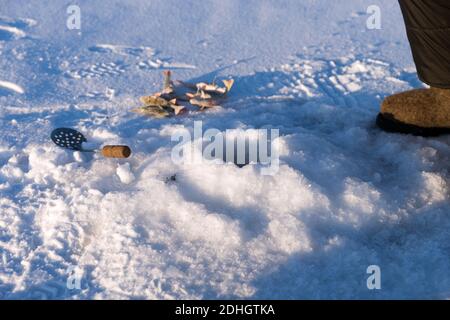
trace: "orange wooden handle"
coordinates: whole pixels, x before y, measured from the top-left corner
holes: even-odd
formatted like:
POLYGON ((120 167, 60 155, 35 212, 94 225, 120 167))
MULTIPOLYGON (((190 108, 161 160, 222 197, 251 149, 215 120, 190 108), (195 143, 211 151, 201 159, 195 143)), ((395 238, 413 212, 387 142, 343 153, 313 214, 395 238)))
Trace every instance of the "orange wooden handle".
POLYGON ((131 154, 131 149, 127 146, 118 145, 112 146, 104 146, 101 151, 101 153, 104 157, 111 158, 128 158, 131 154))

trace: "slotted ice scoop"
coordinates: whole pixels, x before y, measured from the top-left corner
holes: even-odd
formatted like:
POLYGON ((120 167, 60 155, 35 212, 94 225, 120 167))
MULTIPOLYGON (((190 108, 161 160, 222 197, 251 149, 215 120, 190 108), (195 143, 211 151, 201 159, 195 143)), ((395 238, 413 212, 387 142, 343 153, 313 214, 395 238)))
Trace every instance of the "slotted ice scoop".
POLYGON ((67 128, 58 128, 53 130, 51 134, 51 138, 54 143, 60 147, 76 151, 85 152, 100 152, 104 157, 111 158, 128 158, 131 154, 131 150, 128 146, 120 145, 110 145, 104 146, 101 150, 93 149, 83 149, 82 143, 87 141, 83 134, 73 129, 67 128))

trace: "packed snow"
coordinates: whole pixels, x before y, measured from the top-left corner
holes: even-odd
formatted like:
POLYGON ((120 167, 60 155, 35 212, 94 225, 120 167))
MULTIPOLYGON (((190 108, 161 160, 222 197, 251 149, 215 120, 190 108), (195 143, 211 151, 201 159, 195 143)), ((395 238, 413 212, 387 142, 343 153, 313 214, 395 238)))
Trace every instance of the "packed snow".
POLYGON ((301 0, 117 1, 77 1, 81 14, 81 30, 71 30, 66 27, 68 1, 0 1, 0 299, 328 299, 450 298, 449 137, 425 138, 383 133, 373 124, 383 98, 392 93, 423 86, 417 78, 398 4, 390 0, 375 1, 382 11, 382 30, 369 30, 365 25, 372 0, 301 0), (205 130, 279 128, 280 167, 276 175, 262 175, 260 164, 239 167, 232 164, 177 164, 172 161, 172 134, 181 128, 192 130, 195 121, 201 121, 205 130), (223 107, 162 120, 146 118, 128 111, 139 105, 138 97, 161 90, 163 70, 172 70, 175 78, 191 82, 235 78, 235 85, 223 107), (68 151, 55 146, 50 139, 52 129, 67 126, 83 132, 91 145, 126 144, 134 151, 130 159, 107 159, 98 154, 68 151), (382 290, 368 290, 366 269, 372 265, 380 266, 382 290))

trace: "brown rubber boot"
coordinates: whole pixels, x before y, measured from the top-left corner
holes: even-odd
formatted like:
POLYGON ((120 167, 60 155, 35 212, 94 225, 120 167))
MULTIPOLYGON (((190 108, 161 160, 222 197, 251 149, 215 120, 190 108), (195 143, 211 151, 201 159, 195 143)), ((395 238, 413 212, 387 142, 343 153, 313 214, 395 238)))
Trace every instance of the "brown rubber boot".
POLYGON ((450 134, 450 89, 429 88, 431 89, 418 89, 405 92, 387 97, 383 102, 381 108, 381 112, 378 116, 377 121, 378 126, 385 131, 392 132, 411 134, 422 136, 436 136, 444 134, 450 134))

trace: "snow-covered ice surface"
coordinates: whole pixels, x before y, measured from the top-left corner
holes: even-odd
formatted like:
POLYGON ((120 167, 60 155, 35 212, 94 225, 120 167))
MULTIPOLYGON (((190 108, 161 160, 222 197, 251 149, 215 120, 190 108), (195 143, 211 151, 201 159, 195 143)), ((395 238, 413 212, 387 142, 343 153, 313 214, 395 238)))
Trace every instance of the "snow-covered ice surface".
POLYGON ((391 0, 376 0, 382 11, 382 30, 367 30, 366 10, 373 0, 308 0, 110 1, 77 1, 82 13, 81 31, 66 29, 66 10, 72 1, 12 1, 0 0, 0 299, 46 298, 84 299, 275 298, 357 298, 374 299, 397 298, 450 298, 450 207, 448 191, 450 156, 449 137, 426 139, 380 132, 373 123, 383 97, 399 91, 422 86, 416 76, 398 4, 391 0), (176 166, 171 160, 171 133, 183 126, 190 129, 201 119, 204 128, 241 129, 270 127, 280 129, 281 161, 279 172, 273 176, 261 176, 258 166, 210 165, 176 166), (231 77, 237 82, 224 107, 209 112, 162 120, 145 119, 127 111, 139 105, 137 97, 160 90, 162 70, 173 70, 175 78, 192 81, 231 77), (59 149, 48 139, 52 128, 72 127, 84 132, 93 144, 127 143, 135 153, 127 160, 113 160, 59 149), (382 290, 369 291, 366 285, 368 265, 379 265, 382 272, 382 290), (73 273, 81 275, 81 289, 66 284, 73 273))

